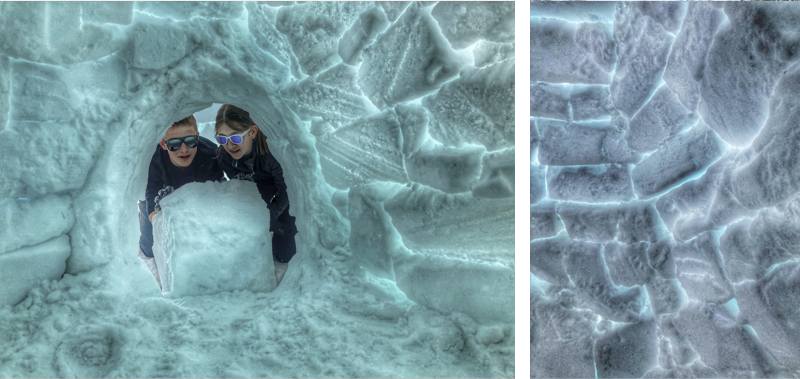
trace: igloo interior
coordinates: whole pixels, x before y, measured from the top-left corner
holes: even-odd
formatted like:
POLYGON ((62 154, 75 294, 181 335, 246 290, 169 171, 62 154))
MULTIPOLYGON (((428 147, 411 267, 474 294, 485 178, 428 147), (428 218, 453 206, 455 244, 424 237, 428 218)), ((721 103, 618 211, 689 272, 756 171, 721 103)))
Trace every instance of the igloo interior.
POLYGON ((800 9, 796 4, 751 2, 579 2, 530 3, 531 63, 531 377, 648 377, 797 377, 800 373, 800 254, 798 148, 800 9))
MULTIPOLYGON (((0 135, 5 142, 0 157, 0 377, 283 377, 510 376, 514 371, 514 3, 318 2, 177 3, 143 2, 6 3, 0 5, 0 135), (170 123, 223 102, 246 109, 268 137, 269 148, 283 167, 293 214, 298 221, 297 252, 281 285, 272 292, 238 291, 166 298, 137 256, 139 234, 136 201, 143 199, 149 159, 170 123)), ((197 234, 191 237, 200 245, 245 238, 247 233, 195 222, 197 234)), ((237 209, 235 196, 218 203, 208 200, 195 206, 215 210, 222 221, 236 222, 224 211, 237 209)), ((188 186, 173 193, 176 204, 211 187, 188 186)))

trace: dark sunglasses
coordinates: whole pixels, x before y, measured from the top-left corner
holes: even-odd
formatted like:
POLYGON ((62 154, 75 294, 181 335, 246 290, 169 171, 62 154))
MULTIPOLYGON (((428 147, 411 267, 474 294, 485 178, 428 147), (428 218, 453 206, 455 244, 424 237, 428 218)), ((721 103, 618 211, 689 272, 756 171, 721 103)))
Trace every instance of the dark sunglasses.
POLYGON ((163 141, 169 151, 176 151, 180 149, 182 144, 186 144, 187 148, 196 148, 198 141, 198 136, 188 136, 181 138, 175 138, 163 141))

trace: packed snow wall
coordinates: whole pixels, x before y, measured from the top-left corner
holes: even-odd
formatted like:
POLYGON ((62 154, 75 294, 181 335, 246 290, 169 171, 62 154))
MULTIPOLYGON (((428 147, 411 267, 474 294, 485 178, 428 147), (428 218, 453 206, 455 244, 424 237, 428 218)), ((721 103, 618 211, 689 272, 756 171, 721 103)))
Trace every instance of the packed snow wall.
POLYGON ((0 3, 0 134, 7 143, 0 153, 0 191, 2 195, 0 259, 4 284, 16 289, 2 295, 1 305, 18 303, 41 280, 86 272, 120 256, 136 256, 139 236, 135 202, 143 198, 148 166, 155 145, 172 122, 217 103, 232 103, 248 111, 267 136, 270 149, 283 167, 293 214, 298 217, 298 267, 326 276, 331 262, 351 262, 392 280, 416 303, 444 312, 466 312, 479 321, 513 321, 513 138, 514 54, 513 3, 470 4, 389 2, 159 3, 42 3, 0 3), (446 289, 439 294, 425 291, 432 284, 446 289))
POLYGON ((799 159, 800 121, 800 7, 783 3, 642 2, 638 3, 532 3, 530 16, 531 230, 531 377, 793 377, 800 373, 800 190, 799 159))

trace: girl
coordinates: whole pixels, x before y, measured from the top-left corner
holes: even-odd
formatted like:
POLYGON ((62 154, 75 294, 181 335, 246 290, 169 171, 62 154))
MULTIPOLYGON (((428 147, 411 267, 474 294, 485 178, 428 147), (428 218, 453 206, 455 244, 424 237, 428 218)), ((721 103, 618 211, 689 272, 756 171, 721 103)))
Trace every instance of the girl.
POLYGON ((273 234, 272 243, 274 260, 283 264, 276 264, 276 278, 280 281, 287 267, 287 263, 296 253, 294 236, 297 232, 295 218, 289 214, 289 200, 281 166, 268 149, 265 136, 251 118, 248 112, 229 104, 224 104, 217 113, 215 126, 216 140, 222 145, 217 151, 218 164, 231 180, 236 179, 254 181, 270 212, 270 230, 273 234))

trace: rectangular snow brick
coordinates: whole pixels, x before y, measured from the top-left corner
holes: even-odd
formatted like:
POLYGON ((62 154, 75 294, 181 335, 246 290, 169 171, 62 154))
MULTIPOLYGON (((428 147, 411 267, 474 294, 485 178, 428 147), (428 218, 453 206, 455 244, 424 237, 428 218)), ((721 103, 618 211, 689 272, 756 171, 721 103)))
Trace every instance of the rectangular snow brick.
POLYGON ((716 134, 705 123, 700 123, 686 133, 682 133, 677 135, 658 150, 646 158, 632 170, 632 177, 635 191, 641 196, 648 197, 655 195, 678 184, 683 180, 703 171, 724 154, 724 144, 716 134))
POLYGON ((570 123, 556 120, 536 119, 536 125, 541 136, 538 153, 538 159, 541 164, 550 165, 589 165, 607 163, 635 163, 641 160, 641 155, 628 147, 624 137, 624 132, 609 123, 601 123, 598 127, 592 124, 570 123))
POLYGON ((183 186, 162 199, 160 203, 162 210, 153 219, 154 246, 153 250, 159 272, 163 293, 171 297, 205 295, 238 290, 257 292, 268 292, 276 287, 269 227, 270 219, 269 212, 254 183, 240 180, 221 182, 191 183, 183 186), (208 204, 225 204, 226 212, 221 212, 208 204))
POLYGON ((611 75, 616 59, 615 49, 616 45, 612 36, 610 24, 604 23, 586 23, 576 24, 553 19, 532 18, 530 22, 530 80, 559 83, 609 84, 611 80, 611 75))
POLYGON ((600 202, 609 202, 628 201, 634 198, 628 165, 609 164, 607 165, 577 166, 553 166, 548 168, 547 175, 547 190, 551 199, 555 199, 595 203, 600 202))

